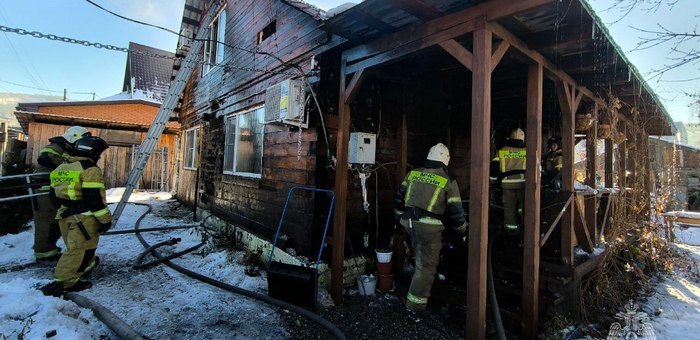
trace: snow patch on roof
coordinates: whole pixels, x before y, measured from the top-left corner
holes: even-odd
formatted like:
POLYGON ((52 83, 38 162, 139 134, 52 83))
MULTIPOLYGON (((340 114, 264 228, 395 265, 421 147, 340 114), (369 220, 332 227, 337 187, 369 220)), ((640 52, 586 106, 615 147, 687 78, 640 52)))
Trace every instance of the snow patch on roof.
POLYGON ((335 16, 344 12, 360 3, 362 1, 356 1, 352 2, 346 2, 338 6, 332 8, 325 12, 323 16, 323 19, 329 19, 335 16))
POLYGON ((132 91, 125 91, 118 94, 100 99, 100 101, 109 101, 132 100, 141 100, 149 102, 159 104, 163 104, 160 96, 153 92, 146 90, 137 89, 132 91))

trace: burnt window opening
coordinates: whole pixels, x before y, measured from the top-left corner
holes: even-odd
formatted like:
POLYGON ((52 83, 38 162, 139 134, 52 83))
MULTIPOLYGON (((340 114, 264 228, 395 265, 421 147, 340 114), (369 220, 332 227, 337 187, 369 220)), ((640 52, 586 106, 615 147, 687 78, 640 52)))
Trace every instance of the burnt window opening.
POLYGON ((270 37, 271 36, 276 32, 276 19, 275 19, 261 30, 257 35, 257 44, 259 44, 270 37))

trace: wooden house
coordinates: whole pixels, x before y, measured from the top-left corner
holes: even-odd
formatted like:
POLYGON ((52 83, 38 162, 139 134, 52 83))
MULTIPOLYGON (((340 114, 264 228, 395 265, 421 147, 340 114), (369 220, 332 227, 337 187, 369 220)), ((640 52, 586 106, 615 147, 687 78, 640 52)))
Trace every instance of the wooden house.
MULTIPOLYGON (((49 143, 48 139, 63 134, 70 126, 77 125, 85 127, 94 135, 102 138, 111 146, 103 154, 98 164, 104 171, 105 184, 108 188, 123 187, 134 162, 136 151, 145 138, 149 127, 161 104, 150 99, 134 97, 130 94, 123 94, 98 101, 40 102, 19 103, 14 113, 28 137, 26 156, 27 164, 36 164, 40 149, 49 143)), ((174 181, 172 175, 175 166, 178 124, 173 122, 169 124, 144 172, 139 188, 143 189, 168 191, 173 187, 174 181)))
MULTIPOLYGON (((296 185, 334 190, 333 227, 321 260, 331 263, 331 294, 337 302, 342 301, 343 271, 346 257, 388 246, 392 235, 400 240, 393 223, 393 194, 409 168, 421 165, 430 146, 440 141, 451 149, 450 173, 456 178, 468 207, 468 247, 460 263, 464 272, 468 338, 483 338, 486 314, 486 263, 489 226, 496 224, 489 194, 488 163, 509 130, 518 127, 526 131, 527 157, 527 181, 523 247, 501 252, 516 254, 514 262, 502 261, 503 270, 517 276, 518 305, 511 315, 522 323, 524 337, 534 338, 541 313, 557 304, 574 308, 581 279, 597 265, 600 255, 577 259, 576 248, 592 254, 603 233, 612 190, 604 194, 574 189, 574 145, 577 138, 588 140, 588 154, 595 155, 599 137, 605 145, 603 173, 598 175, 597 157, 588 157, 584 182, 595 188, 596 174, 603 178, 606 188, 625 188, 626 176, 618 176, 621 168, 642 175, 650 168, 628 143, 646 144, 646 136, 672 134, 672 126, 663 106, 610 36, 585 1, 525 0, 368 0, 338 13, 324 13, 299 0, 236 0, 218 1, 186 0, 181 31, 191 33, 208 27, 210 41, 201 52, 202 63, 188 82, 180 107, 184 160, 178 187, 178 198, 208 209, 219 219, 270 240, 277 226, 288 192, 296 185), (539 166, 547 136, 562 135, 564 164, 561 190, 546 199, 541 189, 539 166), (280 99, 279 88, 301 86, 305 96, 280 99), (289 100, 302 101, 303 112, 281 117, 280 105, 293 110, 289 100), (217 10, 214 22, 200 23, 204 12, 217 10), (562 293, 550 300, 545 294, 553 289, 562 293), (614 139, 603 131, 621 132, 614 139)), ((298 255, 313 258, 321 238, 330 199, 325 194, 301 192, 292 196, 285 222, 285 249, 298 255)), ((188 49, 186 39, 181 39, 180 55, 188 49)))

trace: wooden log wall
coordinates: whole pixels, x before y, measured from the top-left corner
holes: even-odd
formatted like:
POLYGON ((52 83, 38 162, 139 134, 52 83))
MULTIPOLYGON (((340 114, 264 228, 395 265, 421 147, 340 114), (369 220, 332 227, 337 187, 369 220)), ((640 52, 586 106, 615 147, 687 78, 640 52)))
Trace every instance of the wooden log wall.
MULTIPOLYGON (((108 188, 119 187, 124 187, 132 165, 131 159, 132 147, 137 147, 146 137, 146 132, 124 131, 87 127, 94 136, 101 136, 110 144, 110 148, 103 153, 98 165, 103 170, 105 183, 108 188), (119 139, 119 143, 114 142, 119 139)), ((31 122, 28 129, 29 140, 26 160, 27 164, 36 164, 40 149, 49 143, 48 139, 63 134, 71 125, 57 125, 31 122)), ((168 159, 169 187, 174 189, 173 174, 175 169, 176 147, 176 134, 163 134, 159 140, 155 150, 168 147, 168 159)), ((153 168, 150 160, 143 172, 142 180, 140 184, 141 188, 150 188, 153 168)))
MULTIPOLYGON (((298 143, 297 128, 278 125, 265 125, 264 132, 262 175, 260 179, 223 174, 225 131, 225 117, 264 103, 265 89, 286 79, 297 78, 310 70, 314 47, 326 41, 326 35, 311 16, 279 1, 229 0, 227 4, 225 43, 236 48, 224 46, 224 65, 218 65, 203 76, 201 69, 195 71, 183 95, 181 121, 184 131, 190 127, 199 126, 202 140, 199 188, 195 188, 195 171, 182 169, 178 189, 179 198, 192 205, 197 191, 200 206, 210 209, 217 216, 269 239, 274 236, 289 189, 294 186, 316 186, 316 144, 319 136, 313 124, 302 132, 301 159, 297 159, 298 143), (272 21, 276 21, 276 32, 258 45, 257 34, 272 21), (272 54, 299 66, 302 71, 294 67, 281 67, 281 61, 262 53, 272 54), (256 54, 249 52, 255 50, 261 52, 256 54)), ((285 246, 294 248, 299 255, 314 256, 319 247, 314 240, 320 226, 313 219, 314 215, 325 215, 327 204, 319 213, 315 213, 314 197, 323 196, 304 193, 295 194, 288 208, 283 232, 288 238, 285 246)))

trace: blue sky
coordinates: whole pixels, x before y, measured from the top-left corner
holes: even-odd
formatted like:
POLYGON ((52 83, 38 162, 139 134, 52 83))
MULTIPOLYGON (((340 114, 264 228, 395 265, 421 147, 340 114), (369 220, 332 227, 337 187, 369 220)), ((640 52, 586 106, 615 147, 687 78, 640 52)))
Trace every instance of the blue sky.
MULTIPOLYGON (((0 32, 0 92, 9 92, 62 95, 63 89, 68 89, 68 98, 76 100, 91 100, 93 95, 70 92, 96 92, 97 99, 121 92, 126 58, 125 53, 0 32), (14 85, 7 82, 28 86, 32 88, 14 85), (32 89, 38 88, 52 91, 32 89)), ((119 19, 81 0, 0 0, 0 25, 122 47, 127 47, 130 41, 170 51, 175 50, 177 37, 170 33, 119 19)), ((671 9, 663 7, 652 13, 637 9, 609 28, 613 37, 640 71, 644 74, 666 62, 669 45, 664 45, 645 51, 630 52, 643 34, 630 27, 654 29, 658 23, 679 31, 691 30, 700 20, 696 0, 679 0, 675 7, 671 9)), ((166 27, 178 31, 180 23, 184 0, 94 0, 100 5, 128 17, 166 27)), ((700 81, 684 82, 673 82, 673 80, 700 77, 700 72, 696 63, 665 75, 660 81, 653 80, 650 84, 664 101, 669 112, 675 120, 690 121, 693 113, 689 106, 690 100, 683 92, 700 93, 700 81)), ((622 15, 618 10, 601 11, 609 5, 610 0, 589 0, 605 23, 613 22, 622 15)), ((325 10, 348 1, 340 0, 311 0, 310 2, 325 10)))

